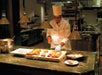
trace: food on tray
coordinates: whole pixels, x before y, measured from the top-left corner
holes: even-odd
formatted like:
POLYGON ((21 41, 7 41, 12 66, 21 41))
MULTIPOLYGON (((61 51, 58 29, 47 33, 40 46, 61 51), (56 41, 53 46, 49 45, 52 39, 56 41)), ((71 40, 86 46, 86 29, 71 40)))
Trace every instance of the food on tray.
POLYGON ((47 55, 48 51, 49 50, 43 50, 40 52, 40 56, 45 57, 47 55))
POLYGON ((43 53, 48 53, 48 50, 42 50, 43 53))
POLYGON ((46 53, 42 53, 41 56, 44 57, 46 56, 46 53))
POLYGON ((64 59, 65 55, 67 52, 65 51, 58 51, 58 52, 54 50, 44 49, 34 49, 34 50, 26 54, 26 58, 35 59, 43 60, 56 61, 58 62, 64 59))
POLYGON ((67 62, 72 65, 74 63, 72 62, 74 61, 70 60, 67 62))
POLYGON ((39 54, 41 50, 42 49, 36 49, 28 53, 26 54, 28 55, 39 55, 39 54))
POLYGON ((83 54, 77 53, 71 53, 73 54, 69 54, 66 56, 74 59, 75 59, 83 57, 83 54))
POLYGON ((61 51, 55 52, 57 51, 51 51, 48 56, 48 57, 55 58, 59 58, 61 56, 62 52, 61 51))

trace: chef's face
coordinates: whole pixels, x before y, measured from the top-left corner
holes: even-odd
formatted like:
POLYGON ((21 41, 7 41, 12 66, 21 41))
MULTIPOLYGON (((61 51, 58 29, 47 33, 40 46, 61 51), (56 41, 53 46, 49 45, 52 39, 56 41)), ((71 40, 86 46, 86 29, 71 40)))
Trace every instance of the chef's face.
POLYGON ((54 16, 54 18, 57 24, 61 21, 61 16, 54 16))

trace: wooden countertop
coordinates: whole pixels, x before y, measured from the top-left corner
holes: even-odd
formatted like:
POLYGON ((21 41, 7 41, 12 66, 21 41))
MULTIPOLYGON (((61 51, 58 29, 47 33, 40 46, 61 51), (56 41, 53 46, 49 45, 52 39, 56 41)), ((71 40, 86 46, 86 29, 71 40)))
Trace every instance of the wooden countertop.
MULTIPOLYGON (((81 53, 85 56, 85 58, 82 62, 81 60, 77 66, 68 66, 64 64, 64 62, 65 60, 61 62, 53 62, 47 61, 33 60, 28 59, 24 57, 21 57, 15 56, 9 53, 7 54, 0 54, 0 64, 3 64, 1 63, 5 64, 9 64, 17 66, 21 67, 19 66, 23 66, 27 68, 29 69, 27 70, 31 69, 32 67, 32 69, 36 69, 49 70, 51 72, 52 71, 57 72, 70 73, 74 73, 72 75, 76 74, 80 74, 80 75, 84 73, 88 73, 89 72, 94 71, 95 67, 95 61, 96 53, 94 52, 78 51, 81 53)), ((21 48, 25 48, 22 46, 15 46, 15 49, 23 47, 21 48)), ((32 47, 25 47, 28 48, 34 48, 32 47)), ((30 70, 29 74, 31 71, 32 70, 30 70)), ((26 69, 25 71, 27 72, 26 69)))

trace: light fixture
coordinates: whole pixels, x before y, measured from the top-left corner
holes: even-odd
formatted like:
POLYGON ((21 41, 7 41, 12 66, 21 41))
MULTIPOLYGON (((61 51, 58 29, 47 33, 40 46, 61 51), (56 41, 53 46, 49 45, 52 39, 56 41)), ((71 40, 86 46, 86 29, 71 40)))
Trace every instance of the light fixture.
POLYGON ((2 12, 2 16, 0 22, 0 24, 5 25, 10 24, 10 23, 6 17, 6 13, 4 9, 2 12))
POLYGON ((24 24, 25 23, 29 23, 30 22, 27 15, 26 14, 25 10, 21 18, 20 19, 19 23, 24 24))
POLYGON ((48 21, 48 16, 45 16, 45 19, 41 25, 41 28, 44 29, 51 28, 48 21))
POLYGON ((44 21, 41 26, 42 29, 50 28, 50 26, 48 22, 49 21, 44 21))
POLYGON ((81 40, 82 39, 80 33, 78 31, 78 25, 77 27, 76 22, 73 27, 72 33, 70 34, 69 39, 70 40, 81 40))
POLYGON ((23 0, 22 4, 23 2, 22 6, 23 4, 23 14, 20 19, 19 23, 23 24, 27 23, 31 22, 30 21, 25 11, 25 0, 23 0))

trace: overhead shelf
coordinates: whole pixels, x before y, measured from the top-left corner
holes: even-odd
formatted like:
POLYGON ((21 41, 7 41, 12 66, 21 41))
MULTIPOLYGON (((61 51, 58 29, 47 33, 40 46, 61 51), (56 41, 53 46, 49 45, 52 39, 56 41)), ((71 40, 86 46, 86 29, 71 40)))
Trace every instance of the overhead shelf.
POLYGON ((65 17, 69 17, 74 18, 70 20, 74 20, 74 22, 77 17, 78 12, 79 13, 77 9, 77 0, 73 0, 69 3, 64 3, 64 5, 62 9, 63 11, 62 16, 65 17))

